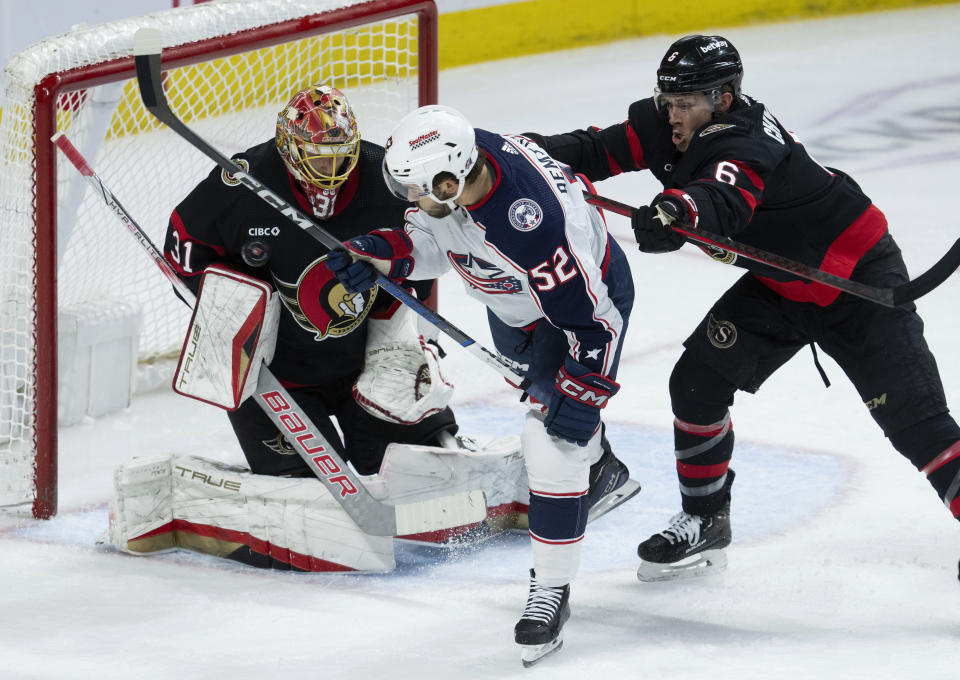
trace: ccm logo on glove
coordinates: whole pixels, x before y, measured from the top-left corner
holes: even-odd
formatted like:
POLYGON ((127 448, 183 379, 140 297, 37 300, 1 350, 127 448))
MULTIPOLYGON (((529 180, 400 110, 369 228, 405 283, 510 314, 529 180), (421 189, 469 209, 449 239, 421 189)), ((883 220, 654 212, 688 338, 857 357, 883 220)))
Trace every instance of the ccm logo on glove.
MULTIPOLYGON (((616 383, 600 378, 605 386, 587 384, 571 376, 565 369, 561 368, 556 378, 555 386, 564 395, 585 404, 598 408, 604 408, 608 400, 620 388, 616 383), (603 389, 608 385, 613 389, 603 389)), ((581 378, 581 380, 593 377, 588 375, 581 378)))

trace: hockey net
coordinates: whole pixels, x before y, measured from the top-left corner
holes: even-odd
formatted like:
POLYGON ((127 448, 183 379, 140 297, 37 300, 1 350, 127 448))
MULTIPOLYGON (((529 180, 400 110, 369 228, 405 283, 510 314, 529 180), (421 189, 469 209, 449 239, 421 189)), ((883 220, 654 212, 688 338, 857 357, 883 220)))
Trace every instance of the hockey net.
MULTIPOLYGON (((211 161, 153 120, 140 101, 134 77, 132 38, 138 27, 158 27, 164 36, 164 84, 172 110, 199 134, 228 156, 272 137, 278 111, 296 91, 316 82, 343 88, 354 107, 363 137, 383 145, 391 126, 411 108, 436 101, 436 9, 433 2, 402 0, 220 0, 78 30, 37 43, 10 60, 0 122, 2 211, 0 221, 0 508, 46 518, 57 511, 57 423, 68 419, 64 405, 78 401, 76 391, 93 389, 89 382, 57 371, 59 334, 78 317, 87 325, 108 329, 131 315, 139 326, 134 355, 136 390, 152 389, 168 380, 189 319, 187 310, 109 210, 48 141, 57 130, 66 132, 129 212, 161 248, 170 211, 212 168, 211 161)), ((86 360, 94 363, 112 348, 106 341, 86 360)))

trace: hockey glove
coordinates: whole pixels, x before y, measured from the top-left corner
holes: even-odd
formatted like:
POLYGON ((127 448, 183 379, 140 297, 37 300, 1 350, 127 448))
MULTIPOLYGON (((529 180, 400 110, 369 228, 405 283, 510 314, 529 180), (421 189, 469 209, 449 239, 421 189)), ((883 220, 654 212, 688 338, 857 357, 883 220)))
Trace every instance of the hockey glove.
POLYGON ((691 212, 696 215, 695 205, 689 197, 673 189, 657 196, 649 206, 642 206, 636 209, 632 218, 632 226, 640 251, 648 253, 662 253, 675 251, 685 243, 685 236, 675 231, 670 227, 692 228, 691 212), (687 201, 679 196, 686 196, 687 201))
POLYGON ((367 261, 355 261, 349 252, 342 248, 336 248, 328 253, 325 264, 349 293, 353 294, 371 289, 376 286, 377 270, 367 261))
POLYGON ((375 287, 377 270, 392 279, 399 281, 409 276, 413 268, 412 249, 412 242, 407 234, 400 230, 382 229, 344 241, 344 249, 337 248, 329 253, 326 262, 328 268, 351 294, 375 287))
POLYGON ((619 389, 619 383, 591 371, 569 356, 557 375, 544 424, 548 434, 585 447, 600 425, 600 411, 619 389))

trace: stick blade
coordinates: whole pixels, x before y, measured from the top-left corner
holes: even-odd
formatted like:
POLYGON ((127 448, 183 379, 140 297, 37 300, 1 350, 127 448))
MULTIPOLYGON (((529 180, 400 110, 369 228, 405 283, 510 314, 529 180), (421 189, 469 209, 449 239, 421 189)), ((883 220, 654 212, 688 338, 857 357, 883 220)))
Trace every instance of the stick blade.
POLYGON ((137 30, 134 36, 133 45, 133 50, 134 56, 151 55, 160 53, 162 49, 162 33, 159 29, 151 27, 145 27, 137 30))

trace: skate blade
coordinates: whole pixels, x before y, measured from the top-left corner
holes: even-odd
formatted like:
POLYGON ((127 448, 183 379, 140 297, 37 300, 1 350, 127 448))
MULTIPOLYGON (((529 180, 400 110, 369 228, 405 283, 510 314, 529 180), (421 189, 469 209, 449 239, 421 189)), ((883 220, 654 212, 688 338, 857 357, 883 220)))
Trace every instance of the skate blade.
POLYGON ((719 573, 725 569, 728 562, 724 550, 719 549, 715 550, 708 550, 674 563, 657 563, 642 561, 637 571, 637 578, 643 582, 655 582, 679 580, 698 577, 711 573, 719 573))
POLYGON ((547 643, 539 645, 521 645, 521 659, 522 663, 525 668, 531 667, 549 655, 559 650, 563 646, 562 634, 562 630, 557 638, 547 643))
POLYGON ((629 500, 639 493, 641 489, 640 483, 632 479, 628 479, 621 487, 605 496, 590 509, 588 515, 588 523, 593 521, 606 514, 610 511, 629 500))

